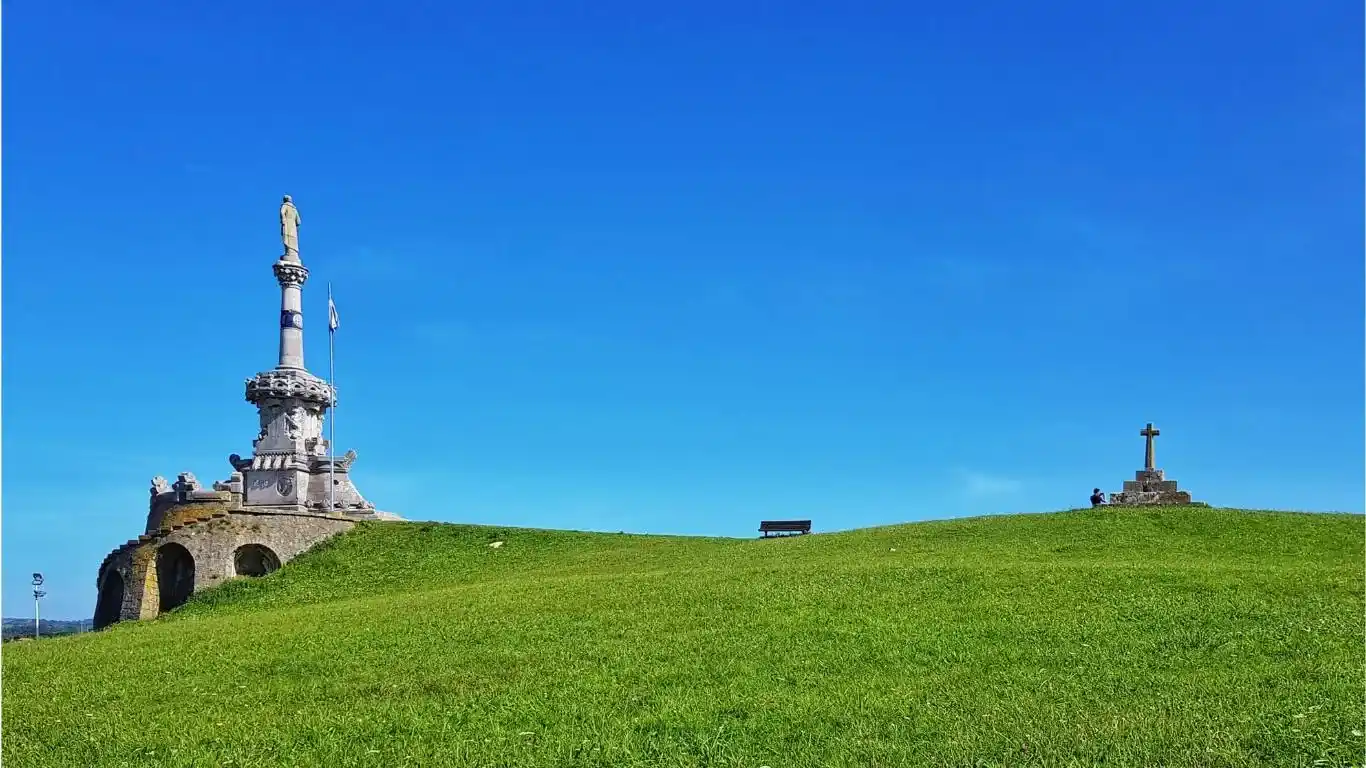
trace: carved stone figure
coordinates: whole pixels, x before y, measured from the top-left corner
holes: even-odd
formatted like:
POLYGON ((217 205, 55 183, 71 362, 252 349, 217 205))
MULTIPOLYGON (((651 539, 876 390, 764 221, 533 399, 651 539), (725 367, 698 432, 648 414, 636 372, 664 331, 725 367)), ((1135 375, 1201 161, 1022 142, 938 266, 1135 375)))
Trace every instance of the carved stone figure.
POLYGON ((281 235, 287 256, 292 253, 297 259, 298 253, 298 231, 301 224, 301 218, 289 195, 284 195, 279 213, 281 228, 281 235))
POLYGON ((153 478, 150 492, 150 496, 156 496, 162 493, 166 493, 171 491, 172 487, 164 477, 158 475, 153 478))
POLYGON ((300 438, 302 425, 304 416, 304 408, 296 406, 288 411, 285 415, 286 425, 289 439, 296 440, 300 438))
POLYGON ((257 438, 259 440, 264 439, 269 433, 269 426, 276 412, 274 408, 261 408, 258 413, 259 421, 259 430, 257 438))

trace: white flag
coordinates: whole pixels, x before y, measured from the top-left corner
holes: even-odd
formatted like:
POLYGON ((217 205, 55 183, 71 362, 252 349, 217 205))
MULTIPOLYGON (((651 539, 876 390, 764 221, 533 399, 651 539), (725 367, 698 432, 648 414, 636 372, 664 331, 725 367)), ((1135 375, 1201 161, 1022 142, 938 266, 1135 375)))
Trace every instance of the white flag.
POLYGON ((338 327, 339 324, 337 311, 330 294, 328 299, 329 319, 329 331, 335 331, 338 327))

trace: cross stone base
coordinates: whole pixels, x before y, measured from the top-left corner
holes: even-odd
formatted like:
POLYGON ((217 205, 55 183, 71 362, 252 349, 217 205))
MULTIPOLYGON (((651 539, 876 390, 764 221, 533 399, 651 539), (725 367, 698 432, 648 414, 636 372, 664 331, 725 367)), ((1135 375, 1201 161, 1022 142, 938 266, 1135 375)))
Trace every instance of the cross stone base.
POLYGON ((1165 479, 1162 469, 1144 469, 1136 472, 1134 480, 1124 482, 1122 491, 1110 495, 1109 505, 1119 506, 1158 505, 1168 506, 1193 504, 1192 498, 1189 492, 1179 490, 1177 481, 1165 479))
POLYGON ((1147 505, 1166 506, 1189 505, 1193 503, 1190 493, 1185 491, 1117 492, 1111 495, 1108 506, 1134 506, 1147 505))

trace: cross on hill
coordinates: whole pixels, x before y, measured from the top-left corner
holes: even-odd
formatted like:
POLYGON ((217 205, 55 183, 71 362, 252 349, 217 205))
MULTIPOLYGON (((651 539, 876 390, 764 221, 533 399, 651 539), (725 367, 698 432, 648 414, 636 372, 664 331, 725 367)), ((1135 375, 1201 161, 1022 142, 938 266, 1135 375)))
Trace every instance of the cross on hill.
POLYGON ((1146 438, 1145 459, 1145 470, 1155 470, 1155 450, 1154 438, 1160 435, 1160 430, 1154 428, 1153 423, 1147 423, 1146 427, 1140 431, 1140 435, 1146 438))

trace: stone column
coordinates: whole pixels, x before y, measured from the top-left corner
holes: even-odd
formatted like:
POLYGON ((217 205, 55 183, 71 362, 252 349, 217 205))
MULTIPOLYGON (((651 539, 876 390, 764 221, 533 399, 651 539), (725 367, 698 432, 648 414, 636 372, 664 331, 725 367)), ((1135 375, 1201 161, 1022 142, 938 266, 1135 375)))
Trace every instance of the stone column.
POLYGON ((282 297, 280 320, 279 359, 277 368, 305 370, 303 339, 302 287, 308 276, 308 271, 297 258, 294 254, 288 254, 274 265, 274 273, 281 287, 282 297))

